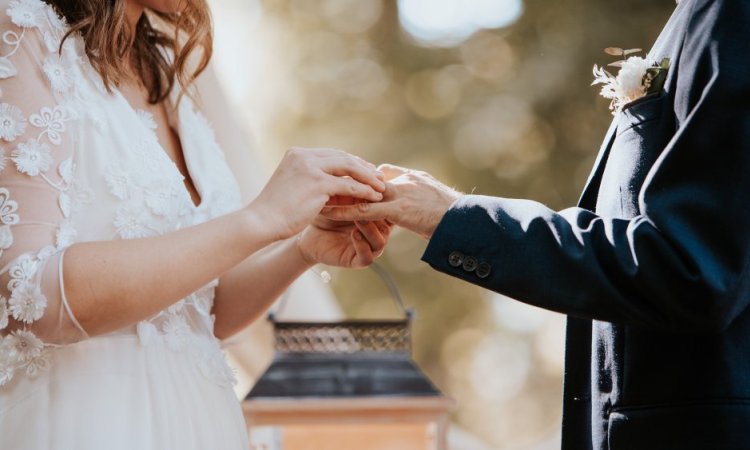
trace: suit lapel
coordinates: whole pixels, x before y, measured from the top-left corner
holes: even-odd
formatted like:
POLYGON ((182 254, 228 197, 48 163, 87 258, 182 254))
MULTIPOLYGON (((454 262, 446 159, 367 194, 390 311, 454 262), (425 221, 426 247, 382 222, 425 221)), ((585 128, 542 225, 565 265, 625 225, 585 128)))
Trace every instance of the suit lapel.
MULTIPOLYGON (((648 55, 649 59, 660 60, 663 55, 669 55, 671 60, 671 67, 665 83, 665 89, 671 89, 683 39, 679 39, 685 27, 684 23, 689 17, 685 14, 678 14, 685 5, 679 4, 654 44, 648 55)), ((595 165, 588 179, 578 202, 579 207, 591 210, 595 209, 600 185, 608 157, 616 136, 618 117, 615 117, 611 124, 598 154, 595 165)))
POLYGON ((612 122, 597 156, 594 167, 585 185, 577 206, 591 210, 595 209, 597 196, 608 156, 616 135, 617 125, 617 117, 612 122))

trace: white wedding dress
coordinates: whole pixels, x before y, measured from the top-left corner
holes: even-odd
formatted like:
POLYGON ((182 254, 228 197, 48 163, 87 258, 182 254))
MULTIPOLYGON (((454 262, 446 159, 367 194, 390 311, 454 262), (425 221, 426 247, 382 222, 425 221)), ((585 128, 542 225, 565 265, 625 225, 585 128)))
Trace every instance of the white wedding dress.
POLYGON ((65 249, 76 242, 139 238, 168 233, 238 209, 241 205, 238 185, 209 126, 186 95, 176 106, 177 93, 167 102, 171 125, 181 138, 186 163, 202 202, 194 206, 178 169, 158 143, 153 118, 145 111, 134 110, 119 92, 108 93, 83 52, 81 37, 71 36, 57 53, 66 25, 50 6, 40 0, 0 0, 0 223, 0 442, 2 450, 131 450, 248 449, 245 424, 232 387, 233 375, 213 334, 212 302, 218 279, 152 318, 108 335, 89 337, 78 323, 65 298, 62 274, 65 249))

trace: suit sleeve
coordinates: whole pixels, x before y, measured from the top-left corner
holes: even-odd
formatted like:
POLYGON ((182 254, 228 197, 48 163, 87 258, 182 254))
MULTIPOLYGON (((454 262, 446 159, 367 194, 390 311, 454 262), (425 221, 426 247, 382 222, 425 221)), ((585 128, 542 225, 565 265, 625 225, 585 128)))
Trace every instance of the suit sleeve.
POLYGON ((747 102, 750 97, 750 33, 750 3, 741 0, 696 1, 677 69, 675 113, 679 128, 647 176, 639 197, 640 215, 629 220, 604 217, 577 207, 557 212, 532 201, 466 195, 453 205, 437 228, 423 257, 435 269, 537 306, 579 317, 666 330, 713 332, 725 330, 750 302, 748 268, 750 257, 750 107, 747 102), (485 264, 482 271, 469 271, 458 263, 458 255, 470 256, 485 264))

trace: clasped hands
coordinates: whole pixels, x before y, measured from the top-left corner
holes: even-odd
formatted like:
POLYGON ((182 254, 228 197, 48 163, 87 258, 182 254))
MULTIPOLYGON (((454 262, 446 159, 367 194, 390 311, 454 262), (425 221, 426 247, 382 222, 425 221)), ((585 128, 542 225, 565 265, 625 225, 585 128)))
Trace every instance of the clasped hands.
POLYGON ((445 185, 426 172, 413 170, 389 164, 383 164, 377 168, 383 175, 386 187, 383 193, 383 199, 377 202, 372 202, 350 197, 335 197, 321 210, 321 215, 332 221, 351 221, 358 222, 369 221, 384 222, 410 230, 426 239, 430 238, 445 213, 461 194, 445 185))
POLYGON ((351 268, 366 267, 382 254, 394 225, 400 226, 429 239, 444 214, 461 194, 441 183, 428 174, 391 165, 376 166, 362 159, 339 150, 293 148, 287 152, 271 178, 257 198, 248 206, 268 231, 270 241, 294 238, 302 258, 310 265, 318 263, 351 268))

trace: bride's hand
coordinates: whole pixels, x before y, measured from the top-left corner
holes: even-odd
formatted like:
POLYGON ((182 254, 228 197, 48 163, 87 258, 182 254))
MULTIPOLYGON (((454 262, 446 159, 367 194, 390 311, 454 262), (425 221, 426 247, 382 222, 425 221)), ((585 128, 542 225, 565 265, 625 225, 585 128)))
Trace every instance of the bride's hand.
POLYGON ((429 240, 434 231, 450 207, 462 194, 440 182, 426 172, 417 171, 386 164, 380 167, 386 176, 388 187, 381 202, 373 203, 359 201, 339 202, 330 202, 321 213, 329 219, 347 221, 357 220, 361 221, 384 220, 412 231, 429 240))
POLYGON ((269 239, 273 241, 288 238, 297 234, 313 221, 322 209, 333 197, 350 197, 368 201, 381 201, 385 185, 382 180, 383 174, 377 170, 375 166, 357 157, 339 150, 329 149, 311 149, 293 148, 287 152, 269 181, 258 196, 246 209, 254 213, 257 226, 263 227, 269 234, 269 239))
POLYGON ((320 216, 301 233, 298 239, 298 247, 303 259, 310 264, 322 263, 328 265, 350 268, 362 268, 368 266, 383 253, 391 231, 392 225, 385 221, 363 222, 336 222, 320 216))

